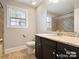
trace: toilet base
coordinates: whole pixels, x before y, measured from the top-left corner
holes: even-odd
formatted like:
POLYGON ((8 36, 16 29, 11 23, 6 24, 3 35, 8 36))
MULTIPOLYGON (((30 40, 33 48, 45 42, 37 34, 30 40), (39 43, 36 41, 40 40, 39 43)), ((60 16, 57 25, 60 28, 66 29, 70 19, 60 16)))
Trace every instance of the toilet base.
POLYGON ((28 48, 27 50, 28 54, 34 54, 35 53, 35 49, 28 48))
POLYGON ((35 53, 35 41, 29 41, 31 42, 26 42, 26 43, 28 54, 32 54, 35 53))

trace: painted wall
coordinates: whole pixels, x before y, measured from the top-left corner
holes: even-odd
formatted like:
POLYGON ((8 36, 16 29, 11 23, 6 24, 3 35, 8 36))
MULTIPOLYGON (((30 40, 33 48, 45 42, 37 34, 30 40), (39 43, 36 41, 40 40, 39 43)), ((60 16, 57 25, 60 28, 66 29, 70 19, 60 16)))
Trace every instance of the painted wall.
POLYGON ((47 0, 43 0, 43 1, 39 7, 37 9, 37 25, 38 23, 37 27, 37 31, 38 33, 42 33, 47 32, 46 23, 47 10, 47 0))
POLYGON ((79 33, 79 8, 75 9, 74 10, 74 20, 75 18, 74 23, 74 31, 78 33, 79 33))
POLYGON ((0 8, 0 38, 3 38, 3 34, 5 32, 3 31, 4 27, 4 13, 3 8, 0 8))
POLYGON ((79 33, 79 0, 75 0, 75 4, 74 15, 74 31, 78 33, 79 33))
POLYGON ((74 5, 75 9, 78 8, 79 8, 79 0, 74 0, 74 5))
POLYGON ((36 15, 36 11, 35 13, 36 10, 33 8, 27 5, 20 3, 11 1, 7 1, 8 6, 9 5, 13 5, 18 7, 23 8, 28 10, 28 28, 27 29, 23 29, 13 28, 15 29, 11 28, 7 28, 7 17, 6 19, 7 12, 6 14, 7 11, 5 6, 5 22, 4 20, 5 24, 3 25, 5 25, 4 30, 5 28, 4 40, 5 38, 5 47, 4 45, 5 49, 7 49, 12 48, 25 45, 26 42, 34 39, 34 35, 36 34, 36 17, 35 19, 36 15), (23 33, 26 37, 24 39, 23 37, 23 33))
MULTIPOLYGON (((0 23, 1 21, 0 26, 0 30, 2 33, 0 35, 2 38, 3 40, 4 38, 4 17, 5 19, 4 15, 5 17, 4 12, 4 8, 1 10, 0 8, 0 13, 1 13, 0 16, 0 23), (2 11, 3 12, 1 12, 1 11, 2 11), (1 27, 2 27, 2 28, 1 29, 1 27)), ((3 57, 4 48, 3 50, 4 43, 3 45, 4 41, 4 39, 1 43, 0 41, 0 59, 2 55, 3 57)), ((5 8, 5 4, 4 0, 0 0, 0 1, 5 8)), ((7 0, 5 0, 5 1, 6 1, 7 0)))

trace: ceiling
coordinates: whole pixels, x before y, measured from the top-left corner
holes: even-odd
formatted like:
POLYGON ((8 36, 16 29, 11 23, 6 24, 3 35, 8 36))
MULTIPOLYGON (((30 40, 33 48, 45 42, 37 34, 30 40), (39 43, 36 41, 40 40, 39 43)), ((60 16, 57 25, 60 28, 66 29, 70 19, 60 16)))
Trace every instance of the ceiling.
POLYGON ((42 1, 43 0, 15 0, 15 1, 27 4, 33 7, 37 7, 42 1), (34 1, 38 3, 36 5, 32 5, 32 1, 33 3, 34 1))
POLYGON ((50 3, 48 6, 48 12, 50 12, 55 15, 58 16, 66 14, 71 12, 74 11, 74 0, 59 0, 59 2, 57 3, 50 3))
MULTIPOLYGON (((50 4, 48 4, 48 12, 51 12, 53 14, 57 16, 63 15, 72 12, 74 10, 74 0, 59 0, 59 2, 58 3, 50 3, 50 4)), ((21 3, 24 3, 33 7, 37 7, 43 0, 14 0, 14 1, 21 2, 21 3), (32 3, 33 1, 36 1, 37 3, 36 5, 32 5, 32 3)), ((13 0, 12 0, 13 1, 13 0)))

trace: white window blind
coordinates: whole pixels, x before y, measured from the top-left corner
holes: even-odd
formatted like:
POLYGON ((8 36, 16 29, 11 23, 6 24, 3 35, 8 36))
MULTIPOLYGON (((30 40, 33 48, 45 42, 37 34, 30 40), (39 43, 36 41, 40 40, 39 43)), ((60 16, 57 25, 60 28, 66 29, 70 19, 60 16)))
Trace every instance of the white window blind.
POLYGON ((7 24, 9 28, 27 28, 28 24, 28 19, 27 15, 28 13, 26 9, 24 9, 12 6, 8 6, 7 9, 7 24))

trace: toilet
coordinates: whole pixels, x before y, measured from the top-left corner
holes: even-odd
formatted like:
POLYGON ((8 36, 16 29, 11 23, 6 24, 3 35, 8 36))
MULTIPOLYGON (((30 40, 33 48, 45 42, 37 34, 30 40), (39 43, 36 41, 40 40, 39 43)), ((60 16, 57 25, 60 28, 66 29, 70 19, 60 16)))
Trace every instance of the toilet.
POLYGON ((35 52, 35 41, 28 41, 30 42, 26 42, 26 46, 28 51, 28 54, 31 54, 35 52))

